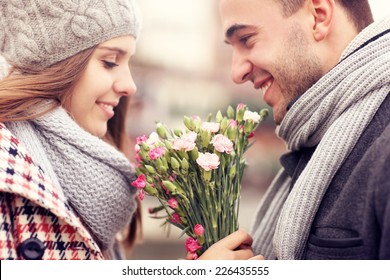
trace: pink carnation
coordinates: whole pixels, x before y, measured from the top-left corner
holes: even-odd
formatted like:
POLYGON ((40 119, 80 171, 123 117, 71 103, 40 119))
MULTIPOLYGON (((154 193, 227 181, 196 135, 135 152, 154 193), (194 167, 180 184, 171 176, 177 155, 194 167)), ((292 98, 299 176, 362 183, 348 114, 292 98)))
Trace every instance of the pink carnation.
POLYGON ((137 137, 136 140, 137 145, 140 145, 141 143, 146 141, 147 140, 147 136, 145 135, 144 135, 137 137))
POLYGON ((131 185, 137 188, 141 188, 141 189, 145 187, 146 185, 146 176, 144 174, 140 174, 135 181, 132 182, 131 185))
POLYGON ((202 225, 200 224, 196 224, 194 228, 194 233, 198 236, 203 236, 204 232, 204 229, 202 225))
POLYGON ((228 154, 230 154, 233 150, 233 142, 223 135, 222 134, 218 134, 214 136, 210 143, 213 144, 213 145, 218 152, 225 152, 228 154))
POLYGON ((204 170, 209 171, 213 169, 217 169, 220 163, 219 161, 219 157, 215 154, 207 153, 207 152, 205 153, 199 153, 199 156, 196 161, 204 170))
POLYGON ((178 150, 190 151, 194 149, 195 147, 195 142, 197 135, 196 133, 192 131, 182 135, 181 138, 175 139, 173 142, 173 149, 178 150))
POLYGON ((171 218, 170 219, 171 222, 177 224, 181 224, 182 222, 180 217, 178 213, 173 213, 171 218))
POLYGON ((178 208, 178 201, 174 198, 172 198, 168 200, 168 203, 171 208, 174 209, 178 208))
POLYGON ((211 122, 204 122, 201 127, 205 130, 210 132, 214 133, 219 131, 220 125, 219 123, 211 122))
POLYGON ((200 246, 197 240, 191 237, 188 237, 185 243, 186 249, 189 252, 194 253, 198 250, 202 248, 202 246, 200 246))
POLYGON ((165 154, 165 151, 163 147, 158 147, 154 149, 150 151, 149 150, 148 156, 149 154, 150 159, 155 160, 159 158, 165 154))

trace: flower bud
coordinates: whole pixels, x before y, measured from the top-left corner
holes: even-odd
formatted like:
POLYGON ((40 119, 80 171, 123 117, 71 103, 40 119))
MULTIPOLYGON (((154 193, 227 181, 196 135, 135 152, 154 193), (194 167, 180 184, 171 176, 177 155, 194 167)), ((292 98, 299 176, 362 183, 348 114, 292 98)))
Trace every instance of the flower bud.
POLYGON ((237 127, 228 126, 226 133, 227 138, 232 141, 235 141, 237 134, 237 127))
POLYGON ((171 166, 173 170, 178 171, 180 167, 180 164, 178 160, 173 157, 171 157, 171 166))
POLYGON ((158 196, 158 192, 156 188, 153 187, 149 184, 147 184, 144 189, 145 192, 152 196, 158 196))
POLYGON ((185 159, 187 158, 183 158, 182 162, 181 160, 181 165, 182 169, 187 170, 189 169, 189 164, 187 160, 185 159))
POLYGON ((236 176, 236 167, 234 164, 231 168, 230 166, 229 172, 229 176, 231 180, 236 176))
POLYGON ((251 134, 254 128, 254 123, 251 121, 247 121, 246 123, 245 121, 244 130, 245 135, 247 135, 251 134))
POLYGON ((155 170, 152 166, 148 165, 144 165, 144 166, 149 173, 151 174, 155 174, 155 170))
POLYGON ((138 163, 142 163, 144 161, 149 161, 150 159, 147 152, 142 150, 141 151, 140 150, 136 156, 137 161, 138 163))
POLYGON ((220 123, 222 121, 223 117, 221 111, 219 110, 216 115, 216 122, 220 123))
POLYGON ((184 125, 191 131, 195 131, 196 129, 195 123, 194 123, 193 119, 187 116, 184 116, 184 125))
POLYGON ((190 151, 190 155, 191 159, 195 161, 199 156, 199 152, 196 146, 194 149, 190 151))
POLYGON ((193 116, 192 119, 194 126, 195 126, 195 130, 198 131, 200 127, 201 124, 201 120, 199 116, 193 116))
POLYGON ((152 177, 148 176, 146 176, 146 181, 151 184, 155 181, 154 180, 152 177))
POLYGON ((234 110, 232 106, 230 104, 227 109, 227 114, 228 118, 232 119, 233 117, 234 119, 234 110))
POLYGON ((163 139, 167 139, 167 136, 166 129, 162 123, 157 123, 156 128, 157 126, 156 130, 158 135, 163 139))
POLYGON ((159 212, 160 211, 165 209, 164 206, 157 206, 159 207, 149 208, 148 210, 149 214, 154 214, 159 212))
POLYGON ((241 103, 237 105, 236 120, 239 122, 241 122, 243 119, 244 114, 246 110, 246 105, 245 105, 241 103))
POLYGON ((201 130, 200 137, 201 135, 202 145, 205 148, 207 148, 211 140, 211 134, 210 132, 205 130, 201 130))
POLYGON ((222 119, 221 123, 220 128, 222 132, 223 133, 224 133, 228 125, 228 120, 226 117, 222 119))
POLYGON ((269 112, 269 110, 267 109, 262 109, 259 114, 260 114, 261 118, 261 120, 264 120, 267 116, 268 118, 269 112))
POLYGON ((140 146, 141 146, 142 150, 140 151, 149 151, 150 150, 150 146, 145 142, 142 142, 140 146))
POLYGON ((168 167, 167 166, 166 160, 164 163, 161 159, 162 158, 157 158, 159 159, 155 160, 156 166, 158 171, 164 174, 165 173, 166 173, 168 167))
POLYGON ((203 170, 203 177, 206 182, 209 182, 211 179, 211 172, 213 171, 209 170, 210 171, 203 170))
POLYGON ((210 113, 209 113, 206 118, 206 121, 209 122, 210 122, 212 118, 212 114, 210 113))
POLYGON ((165 140, 164 143, 167 149, 168 150, 172 150, 172 142, 169 140, 165 140))
POLYGON ((186 159, 190 158, 189 157, 187 153, 188 152, 182 151, 177 151, 177 153, 181 159, 185 158, 186 159))
POLYGON ((167 161, 165 157, 163 157, 161 158, 162 162, 162 165, 167 168, 168 166, 168 165, 167 161))
POLYGON ((163 182, 162 180, 163 184, 167 190, 168 189, 171 193, 172 191, 172 193, 176 191, 177 187, 171 182, 168 180, 163 180, 163 182))
POLYGON ((174 129, 174 133, 176 136, 181 137, 181 136, 183 133, 183 131, 179 129, 174 129))

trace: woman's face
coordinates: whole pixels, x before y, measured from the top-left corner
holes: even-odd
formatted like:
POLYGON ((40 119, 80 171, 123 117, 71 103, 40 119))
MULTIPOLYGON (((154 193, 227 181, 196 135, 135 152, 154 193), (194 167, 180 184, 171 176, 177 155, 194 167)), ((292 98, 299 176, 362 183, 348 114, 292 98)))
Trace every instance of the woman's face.
POLYGON ((122 96, 128 96, 136 93, 136 88, 130 71, 129 64, 130 59, 134 53, 136 48, 135 38, 131 36, 125 36, 112 39, 98 45, 92 54, 84 72, 72 91, 70 101, 64 106, 79 125, 87 131, 96 136, 101 138, 107 133, 107 121, 114 116, 114 107, 118 105, 119 101, 122 96))

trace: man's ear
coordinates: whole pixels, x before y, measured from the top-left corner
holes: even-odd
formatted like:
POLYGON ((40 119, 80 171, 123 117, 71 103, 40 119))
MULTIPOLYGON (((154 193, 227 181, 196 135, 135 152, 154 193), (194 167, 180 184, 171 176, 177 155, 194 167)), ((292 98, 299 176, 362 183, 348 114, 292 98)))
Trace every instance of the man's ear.
POLYGON ((314 20, 314 24, 312 28, 313 35, 315 40, 320 41, 326 38, 330 30, 333 19, 335 7, 335 0, 310 0, 311 9, 314 20))

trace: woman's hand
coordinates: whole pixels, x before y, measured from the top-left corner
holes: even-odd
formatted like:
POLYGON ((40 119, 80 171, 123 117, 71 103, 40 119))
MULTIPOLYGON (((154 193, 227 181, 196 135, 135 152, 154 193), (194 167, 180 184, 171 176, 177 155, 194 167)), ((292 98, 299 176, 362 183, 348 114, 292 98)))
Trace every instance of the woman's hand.
MULTIPOLYGON (((260 255, 254 256, 253 252, 251 248, 252 240, 251 236, 244 230, 239 230, 222 239, 214 244, 202 254, 199 258, 201 260, 260 260, 264 260, 264 257, 260 255)), ((191 254, 187 254, 187 259, 192 259, 191 254)))

